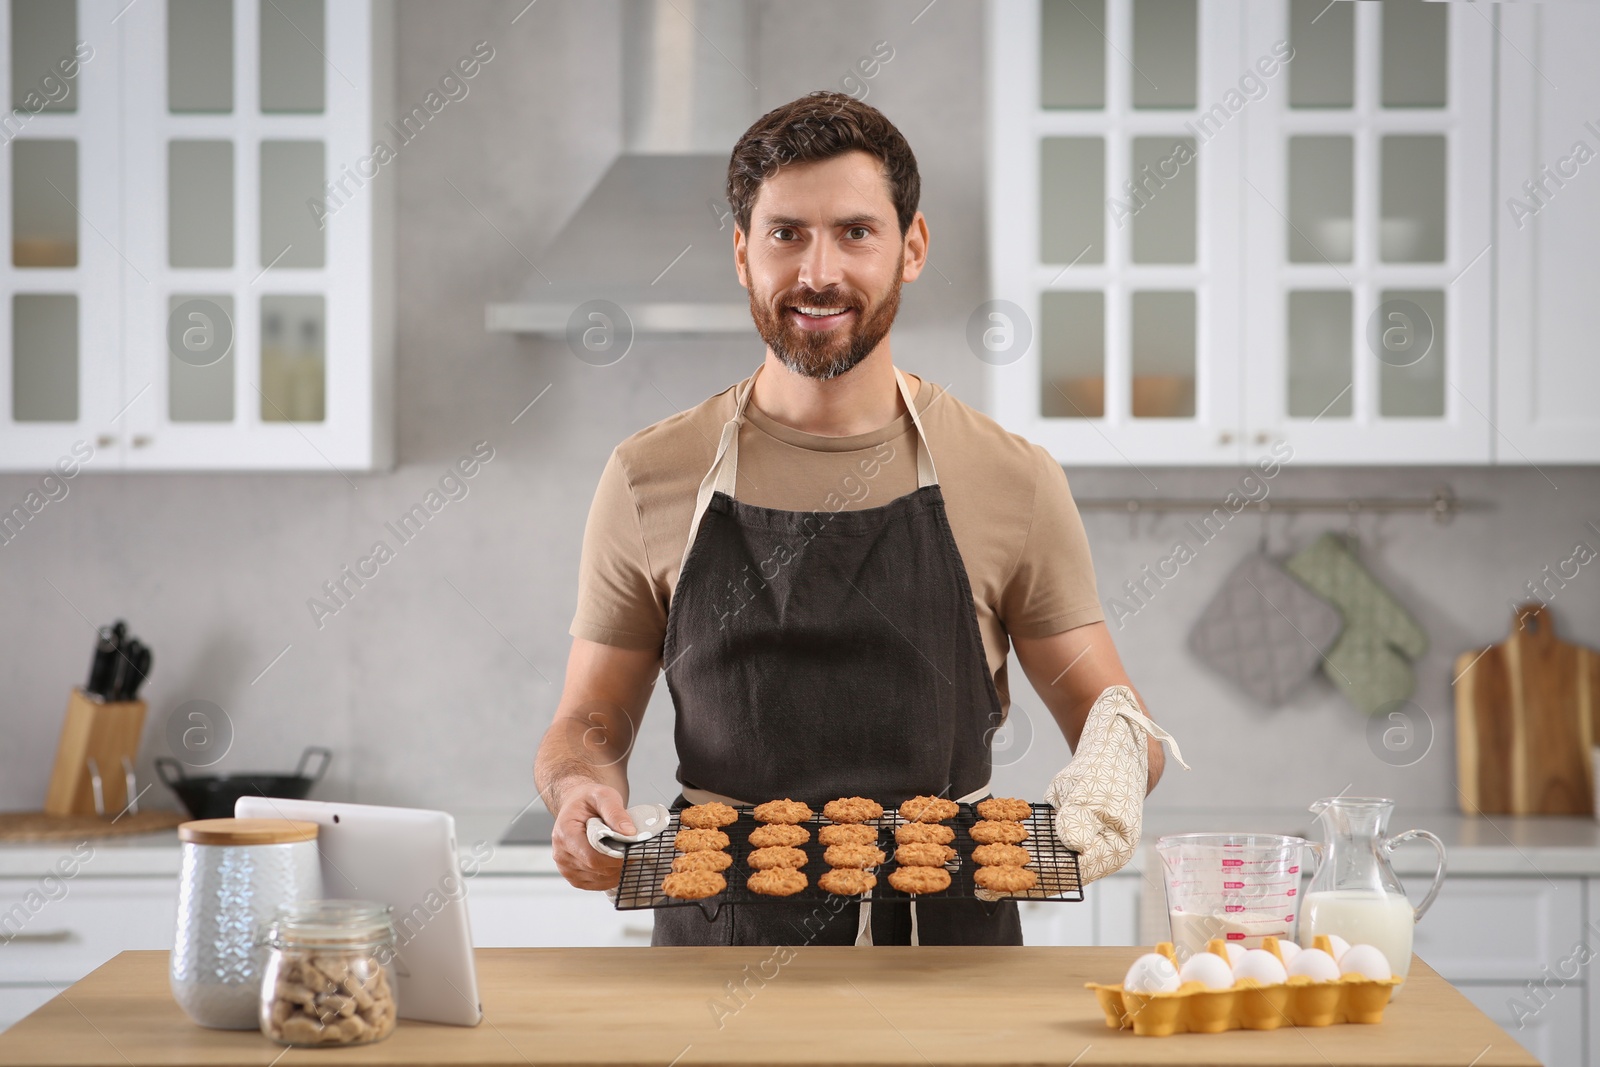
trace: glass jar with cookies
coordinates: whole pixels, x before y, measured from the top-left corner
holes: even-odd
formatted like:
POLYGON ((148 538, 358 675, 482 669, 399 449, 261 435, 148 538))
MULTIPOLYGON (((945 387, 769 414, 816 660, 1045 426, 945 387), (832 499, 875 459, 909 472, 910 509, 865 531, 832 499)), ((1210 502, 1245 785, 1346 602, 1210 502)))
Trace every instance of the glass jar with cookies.
POLYGON ((261 988, 260 1029, 267 1038, 290 1046, 339 1046, 371 1043, 387 1037, 396 1026, 395 933, 388 905, 358 900, 315 900, 281 905, 262 938, 270 950, 261 988))

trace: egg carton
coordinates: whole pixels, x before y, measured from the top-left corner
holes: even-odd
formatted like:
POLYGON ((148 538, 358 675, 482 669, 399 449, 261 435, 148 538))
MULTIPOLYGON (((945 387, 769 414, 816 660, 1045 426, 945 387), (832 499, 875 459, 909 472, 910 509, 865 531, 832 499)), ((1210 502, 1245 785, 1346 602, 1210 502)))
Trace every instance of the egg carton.
MULTIPOLYGON (((1263 984, 1251 978, 1238 979, 1232 989, 1212 990, 1197 981, 1186 982, 1175 991, 1144 994, 1124 990, 1122 985, 1085 984, 1094 991, 1111 1029, 1131 1029, 1139 1036, 1165 1036, 1180 1032, 1215 1033, 1236 1029, 1271 1030, 1284 1026, 1324 1026, 1337 1023, 1380 1023, 1393 990, 1404 980, 1396 977, 1380 980, 1349 973, 1331 981, 1318 981, 1306 976, 1292 976, 1284 983, 1263 984)), ((1276 936, 1265 936, 1261 947, 1283 960, 1276 936)), ((1154 947, 1177 967, 1173 942, 1161 942, 1154 947)), ((1206 950, 1228 959, 1224 939, 1210 940, 1206 950)), ((1332 944, 1327 935, 1316 935, 1313 946, 1331 954, 1332 944)))

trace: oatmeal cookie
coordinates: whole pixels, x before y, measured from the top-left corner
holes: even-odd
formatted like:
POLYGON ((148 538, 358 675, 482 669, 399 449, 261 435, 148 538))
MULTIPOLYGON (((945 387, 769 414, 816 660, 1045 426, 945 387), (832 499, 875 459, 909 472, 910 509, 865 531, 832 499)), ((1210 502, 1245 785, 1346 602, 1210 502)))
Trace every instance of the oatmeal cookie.
POLYGON ((972 858, 977 864, 985 866, 1008 866, 1021 867, 1031 861, 1031 855, 1027 850, 1016 845, 995 843, 981 845, 973 849, 972 858))
POLYGON ((902 817, 909 822, 939 823, 951 818, 959 812, 959 806, 954 802, 940 797, 923 795, 911 798, 900 805, 899 811, 902 817))
POLYGON ((820 826, 817 837, 823 845, 841 845, 845 844, 868 845, 875 844, 878 838, 877 828, 870 826, 850 824, 837 824, 820 826))
POLYGON ((726 885, 724 875, 713 871, 691 871, 668 874, 663 881, 663 891, 669 896, 679 899, 695 900, 709 897, 722 891, 726 885))
POLYGON ((748 866, 754 870, 764 870, 776 868, 784 868, 796 870, 804 866, 807 860, 806 854, 798 848, 779 846, 754 849, 747 858, 748 866))
POLYGON ((1019 822, 990 820, 981 820, 974 823, 969 832, 973 841, 982 844, 1004 843, 1009 844, 1018 844, 1029 836, 1028 830, 1019 822))
POLYGON ((870 799, 857 796, 829 801, 824 805, 823 815, 832 822, 842 824, 864 823, 881 817, 883 813, 882 805, 870 799))
POLYGON ((682 827, 694 828, 715 829, 731 824, 737 820, 738 814, 735 808, 721 802, 713 802, 708 804, 686 807, 679 812, 679 820, 682 827))
POLYGON ((884 862, 885 856, 882 850, 870 845, 861 845, 845 844, 829 846, 825 853, 825 861, 832 867, 866 868, 876 866, 884 862))
POLYGON ((732 863, 732 858, 727 852, 718 850, 701 850, 703 851, 688 852, 678 856, 673 861, 671 867, 674 872, 708 871, 717 872, 727 869, 732 863))
POLYGON ((903 866, 942 866, 955 857, 957 851, 949 846, 929 843, 911 843, 898 846, 895 855, 897 863, 903 866))
POLYGON ((941 824, 919 823, 911 823, 896 827, 895 838, 898 844, 925 843, 947 845, 954 839, 955 833, 953 828, 941 824))
POLYGON ((845 896, 861 895, 875 886, 877 881, 876 876, 870 872, 860 869, 839 867, 831 869, 819 878, 818 885, 826 891, 834 895, 845 896))
POLYGON ((772 824, 797 824, 812 818, 813 812, 805 803, 786 798, 782 800, 774 800, 755 806, 751 812, 757 821, 772 824))
POLYGON ((718 829, 691 828, 679 830, 674 839, 675 848, 681 852, 688 852, 708 850, 719 850, 727 848, 729 841, 728 834, 718 829))
POLYGON ((749 843, 757 848, 778 847, 793 847, 801 845, 809 841, 811 835, 809 830, 801 826, 786 824, 768 824, 757 827, 749 836, 749 843))
POLYGON ((950 873, 941 867, 900 867, 888 875, 889 884, 898 890, 912 894, 923 894, 941 891, 948 888, 951 882, 950 873))
POLYGON ((807 876, 799 870, 783 868, 760 869, 749 877, 746 884, 751 891, 760 894, 772 896, 790 896, 803 890, 807 884, 807 876))
POLYGON ((1038 880, 1035 872, 1019 866, 986 866, 977 868, 973 876, 975 884, 981 888, 1004 893, 1018 893, 1034 888, 1038 880))
POLYGON ((1027 801, 1017 798, 991 798, 980 802, 976 806, 978 814, 985 820, 1004 821, 1020 821, 1029 817, 1032 813, 1032 807, 1027 801))

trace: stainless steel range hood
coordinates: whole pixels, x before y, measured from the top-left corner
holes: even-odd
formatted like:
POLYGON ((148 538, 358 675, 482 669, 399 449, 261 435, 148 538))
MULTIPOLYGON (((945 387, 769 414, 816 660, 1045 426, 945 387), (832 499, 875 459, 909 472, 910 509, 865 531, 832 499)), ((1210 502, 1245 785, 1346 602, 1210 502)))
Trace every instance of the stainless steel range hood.
POLYGON ((704 334, 752 331, 746 292, 738 283, 732 260, 733 223, 725 199, 726 169, 732 146, 757 116, 751 17, 743 0, 622 0, 623 150, 551 243, 533 260, 537 267, 515 301, 486 305, 486 327, 493 332, 564 335, 574 310, 590 300, 606 299, 625 309, 636 334, 704 334))

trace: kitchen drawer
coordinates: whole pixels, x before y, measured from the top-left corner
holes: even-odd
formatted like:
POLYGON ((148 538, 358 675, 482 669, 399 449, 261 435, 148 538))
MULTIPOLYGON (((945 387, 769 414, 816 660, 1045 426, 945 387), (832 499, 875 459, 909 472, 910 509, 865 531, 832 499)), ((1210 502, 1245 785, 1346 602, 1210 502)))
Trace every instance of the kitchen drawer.
POLYGON ((58 990, 48 985, 0 985, 0 1031, 4 1030, 20 1020, 55 996, 58 990))
POLYGON ((1583 932, 1582 878, 1447 878, 1433 905, 1415 929, 1413 951, 1449 981, 1470 980, 1494 982, 1517 981, 1541 977, 1544 969, 1571 955, 1583 932))
POLYGON ((1584 990, 1581 985, 1570 985, 1553 990, 1549 999, 1541 1009, 1539 1001, 1529 995, 1526 984, 1490 984, 1465 983, 1455 986, 1462 994, 1547 1067, 1596 1067, 1595 1063, 1586 1060, 1584 990), (1518 1001, 1535 1014, 1518 1010, 1513 1003, 1518 1001))
POLYGON ((1085 901, 1080 903, 1059 903, 1032 901, 1021 901, 1018 906, 1023 932, 1024 945, 1033 946, 1094 946, 1096 934, 1095 907, 1091 899, 1096 887, 1092 885, 1087 888, 1085 901))
POLYGON ((474 943, 477 947, 605 947, 649 945, 653 927, 653 913, 647 910, 619 912, 603 893, 576 889, 557 875, 507 876, 482 875, 469 881, 467 899, 474 943))
MULTIPOLYGON (((10 941, 0 936, 0 984, 76 981, 121 951, 133 949, 171 949, 175 937, 177 886, 176 878, 91 878, 82 876, 65 882, 65 895, 44 905, 27 917, 10 941)), ((39 889, 38 879, 0 878, 0 917, 15 913, 29 893, 39 889)))

